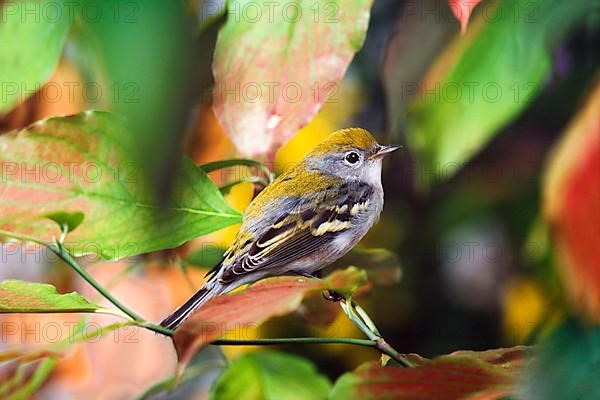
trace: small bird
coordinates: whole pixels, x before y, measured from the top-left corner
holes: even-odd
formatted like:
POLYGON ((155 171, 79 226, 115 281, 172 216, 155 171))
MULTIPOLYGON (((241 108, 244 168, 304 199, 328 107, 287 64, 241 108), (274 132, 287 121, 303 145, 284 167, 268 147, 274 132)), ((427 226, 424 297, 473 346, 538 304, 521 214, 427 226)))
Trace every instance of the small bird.
POLYGON ((334 132, 314 148, 305 158, 282 174, 264 189, 250 204, 245 212, 242 225, 231 246, 225 253, 222 261, 206 275, 212 275, 207 283, 186 302, 161 322, 161 326, 174 330, 194 311, 210 299, 245 284, 254 282, 264 277, 295 274, 310 277, 351 250, 378 220, 383 206, 383 190, 381 182, 382 157, 400 148, 400 146, 380 146, 368 131, 356 127, 334 132))

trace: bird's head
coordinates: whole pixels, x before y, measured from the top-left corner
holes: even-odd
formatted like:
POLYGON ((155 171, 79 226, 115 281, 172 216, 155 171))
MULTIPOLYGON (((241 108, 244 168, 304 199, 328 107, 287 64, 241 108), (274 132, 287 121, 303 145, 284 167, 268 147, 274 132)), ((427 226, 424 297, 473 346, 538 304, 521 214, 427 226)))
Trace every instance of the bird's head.
POLYGON ((374 137, 366 130, 359 128, 350 128, 336 131, 330 135, 319 144, 306 156, 305 160, 309 167, 345 179, 355 179, 379 185, 381 178, 381 162, 383 157, 401 147, 395 145, 385 146, 378 144, 374 137))

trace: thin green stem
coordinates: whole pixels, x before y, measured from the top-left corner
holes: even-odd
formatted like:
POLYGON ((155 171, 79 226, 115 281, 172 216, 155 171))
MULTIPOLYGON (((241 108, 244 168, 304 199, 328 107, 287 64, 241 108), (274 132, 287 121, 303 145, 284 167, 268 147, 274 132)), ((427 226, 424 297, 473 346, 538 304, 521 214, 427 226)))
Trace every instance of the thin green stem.
POLYGON ((135 325, 139 326, 163 335, 171 337, 175 335, 175 331, 163 327, 146 321, 135 321, 135 325))
MULTIPOLYGON (((370 340, 351 338, 333 338, 311 337, 293 337, 291 338, 272 338, 250 339, 239 340, 223 339, 217 340, 211 343, 215 345, 230 346, 261 345, 274 345, 297 344, 348 344, 369 347, 376 347, 376 343, 374 341, 370 340)), ((167 336, 173 336, 175 331, 150 323, 142 321, 135 321, 134 324, 164 335, 167 336)))
POLYGON ((415 365, 386 342, 372 320, 364 310, 350 298, 349 298, 339 303, 350 320, 369 338, 372 345, 380 351, 406 367, 414 367, 415 365))
POLYGON ((294 338, 268 338, 248 340, 232 340, 222 339, 211 343, 217 345, 272 345, 295 344, 344 344, 357 345, 367 347, 376 347, 376 344, 370 340, 351 338, 332 338, 310 337, 298 337, 294 338))
POLYGON ((98 282, 84 269, 80 267, 60 243, 56 243, 48 246, 48 248, 60 258, 64 261, 76 272, 93 287, 108 300, 120 310, 122 311, 135 321, 144 321, 143 318, 138 315, 115 298, 98 282))

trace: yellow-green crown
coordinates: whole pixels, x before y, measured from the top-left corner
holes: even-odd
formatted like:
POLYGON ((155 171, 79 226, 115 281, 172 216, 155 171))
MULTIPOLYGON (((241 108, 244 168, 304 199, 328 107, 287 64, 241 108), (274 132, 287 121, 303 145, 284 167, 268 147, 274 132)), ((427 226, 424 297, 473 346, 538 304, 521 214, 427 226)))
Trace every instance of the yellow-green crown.
POLYGON ((316 146, 312 152, 312 155, 326 154, 334 152, 343 152, 348 150, 355 149, 366 151, 377 145, 377 142, 373 136, 366 130, 359 128, 346 128, 334 132, 316 146))

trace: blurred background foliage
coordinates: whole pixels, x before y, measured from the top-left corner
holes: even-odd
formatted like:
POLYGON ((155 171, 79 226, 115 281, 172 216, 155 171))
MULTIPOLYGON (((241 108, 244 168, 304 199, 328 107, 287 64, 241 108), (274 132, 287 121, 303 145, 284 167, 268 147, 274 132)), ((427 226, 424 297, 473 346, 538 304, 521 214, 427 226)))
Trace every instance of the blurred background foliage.
MULTIPOLYGON (((22 128, 43 118, 98 108, 126 115, 130 134, 120 137, 156 201, 168 204, 184 152, 197 164, 251 155, 279 174, 335 129, 353 126, 369 129, 382 142, 401 142, 406 149, 385 162, 384 173, 386 205, 380 222, 360 244, 365 248, 385 248, 396 256, 385 258, 381 268, 396 271, 359 298, 389 342, 399 351, 430 357, 461 349, 478 350, 544 342, 525 392, 532 398, 594 398, 600 388, 591 383, 598 372, 598 334, 594 325, 600 318, 600 161, 599 3, 594 0, 567 2, 556 0, 484 0, 475 8, 464 35, 447 0, 389 0, 334 2, 341 12, 352 9, 351 18, 330 26, 300 26, 292 39, 263 25, 260 35, 247 33, 257 26, 213 1, 85 1, 78 2, 72 18, 22 23, 13 12, 25 3, 4 1, 0 27, 1 133, 22 128), (304 105, 278 100, 277 107, 244 99, 218 105, 211 90, 214 80, 232 89, 234 82, 295 80, 305 89, 316 82, 323 94, 304 105), (335 53, 335 62, 321 55, 335 53), (282 53, 280 40, 290 48, 282 53)), ((175 354, 167 340, 139 329, 128 337, 126 332, 76 346, 60 359, 46 358, 43 364, 22 371, 20 375, 45 381, 39 398, 131 398, 153 383, 169 376, 175 368, 175 354)), ((89 269, 124 302, 150 320, 158 320, 190 295, 232 241, 239 225, 232 225, 177 247, 124 260, 89 262, 89 269)), ((318 398, 339 375, 377 357, 376 350, 338 345, 293 345, 278 348, 311 360, 321 376, 300 358, 284 360, 257 347, 224 347, 234 366, 226 373, 242 376, 249 367, 284 372, 280 364, 295 364, 309 376, 318 398)), ((343 315, 315 299, 305 302, 297 313, 231 336, 357 336, 361 332, 343 315)), ((74 289, 99 302, 79 279, 74 278, 59 262, 16 251, 5 244, 0 277, 53 283, 62 292, 74 289)), ((244 181, 223 191, 230 207, 242 213, 261 185, 244 181)), ((188 398, 207 391, 222 365, 218 353, 199 379, 187 382, 182 395, 188 398)), ((234 166, 208 174, 217 187, 261 174, 256 168, 234 166)), ((56 315, 12 315, 1 319, 32 331, 57 319, 56 315)), ((40 343, 45 337, 7 334, 0 347, 40 343)), ((223 375, 213 391, 223 398, 232 397, 223 375)), ((272 377, 281 396, 294 398, 282 382, 290 377, 272 377)), ((0 374, 14 380, 14 364, 0 370, 0 374)), ((377 257, 368 255, 356 263, 376 264, 377 257)), ((40 10, 63 2, 39 1, 40 10)), ((64 323, 79 323, 79 317, 64 315, 64 323)), ((98 324, 111 318, 93 316, 88 321, 98 324)))

